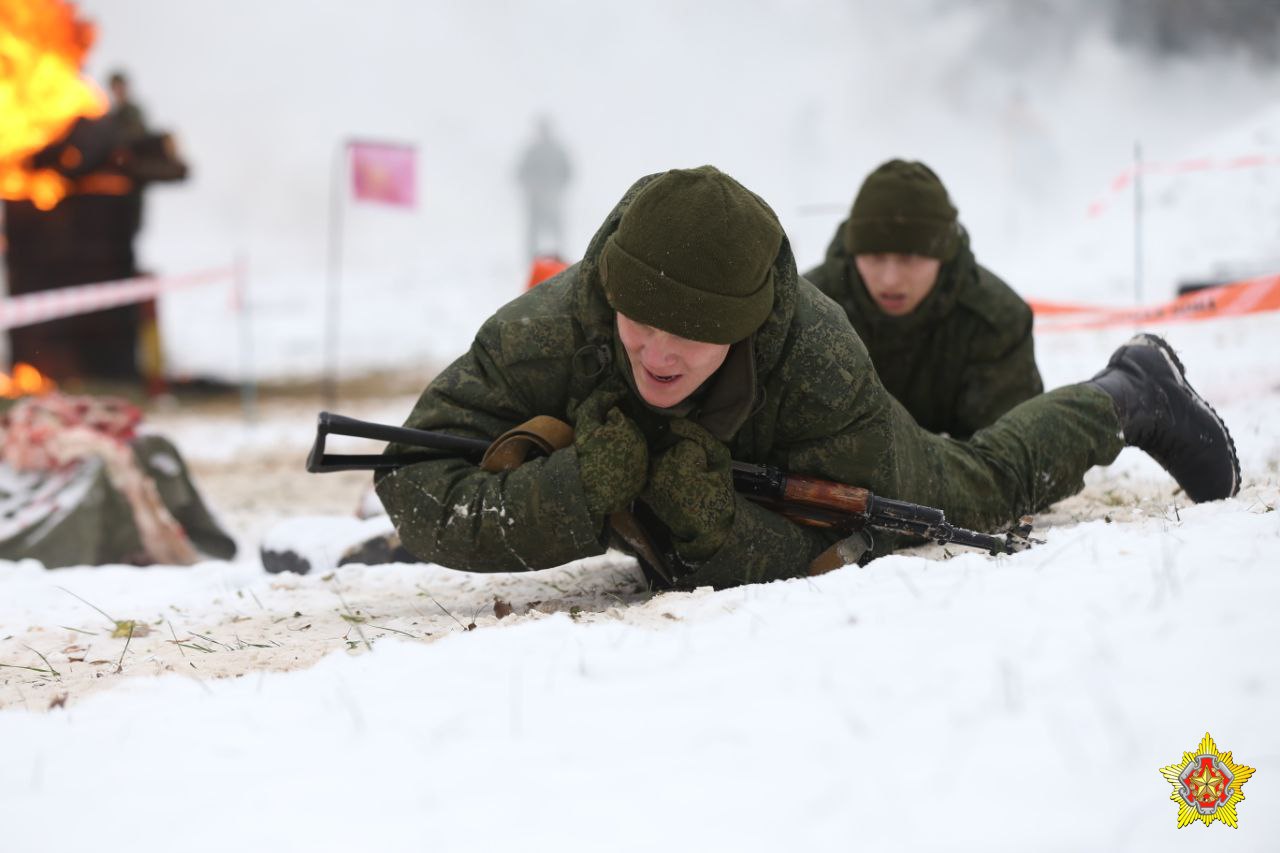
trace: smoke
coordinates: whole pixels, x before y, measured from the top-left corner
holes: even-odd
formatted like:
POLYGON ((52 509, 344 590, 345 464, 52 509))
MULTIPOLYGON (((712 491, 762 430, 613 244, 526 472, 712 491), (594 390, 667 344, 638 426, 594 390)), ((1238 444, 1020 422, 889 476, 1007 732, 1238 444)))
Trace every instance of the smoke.
POLYGON ((1280 60, 1280 5, 1273 0, 1218 0, 1212 3, 1201 0, 1111 0, 1106 11, 1112 32, 1119 41, 1158 56, 1201 56, 1224 55, 1241 52, 1263 64, 1274 65, 1280 60))
POLYGON ((1082 40, 1101 32, 1123 49, 1154 59, 1173 59, 1245 56, 1261 65, 1273 66, 1280 62, 1280 4, 1272 0, 1063 0, 937 0, 933 9, 942 16, 972 11, 982 18, 972 40, 973 49, 1012 70, 1047 64, 1059 64, 1068 59, 1082 40))
MULTIPOLYGON (((413 143, 419 148, 419 209, 412 213, 353 207, 343 219, 343 257, 351 287, 394 288, 398 303, 372 329, 419 317, 456 325, 458 338, 474 332, 474 312, 493 308, 516 294, 528 275, 515 164, 536 116, 550 114, 574 161, 565 239, 571 255, 581 251, 608 210, 637 177, 661 169, 715 163, 767 199, 783 220, 802 270, 818 262, 866 173, 891 156, 924 160, 938 171, 955 199, 981 261, 1033 296, 1083 297, 1079 281, 1110 286, 1131 276, 1130 224, 1120 203, 1108 217, 1086 220, 1088 204, 1132 161, 1135 141, 1152 160, 1207 155, 1207 139, 1250 120, 1275 101, 1280 72, 1234 42, 1197 40, 1194 52, 1151 47, 1136 36, 1131 0, 719 0, 631 3, 600 0, 426 4, 403 0, 368 0, 360 5, 228 0, 204 16, 166 0, 82 0, 80 8, 100 26, 90 73, 125 67, 147 114, 178 135, 194 169, 190 182, 149 196, 142 255, 148 267, 173 272, 217 266, 240 254, 250 259, 255 297, 282 316, 318 309, 317 282, 324 281, 334 150, 350 136, 413 143), (1117 237, 1086 256, 1063 236, 1090 227, 1117 237), (459 293, 467 297, 456 313, 445 304, 459 293)), ((1153 257, 1150 294, 1168 295, 1180 270, 1156 268, 1153 257)), ((290 343, 300 365, 315 362, 311 341, 290 343)), ((1224 154, 1251 154, 1257 145, 1245 139, 1224 154)), ((404 358, 404 351, 387 347, 387 360, 404 358)))

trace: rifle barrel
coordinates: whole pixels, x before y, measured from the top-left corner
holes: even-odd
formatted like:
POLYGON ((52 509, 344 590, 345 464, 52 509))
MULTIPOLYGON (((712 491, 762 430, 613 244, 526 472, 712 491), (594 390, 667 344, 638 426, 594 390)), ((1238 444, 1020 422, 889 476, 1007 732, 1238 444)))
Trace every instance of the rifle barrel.
MULTIPOLYGON (((880 497, 859 487, 802 476, 791 475, 772 465, 732 462, 734 490, 793 518, 826 527, 869 528, 923 537, 938 543, 950 543, 977 548, 992 554, 1011 553, 1028 545, 1029 522, 1016 542, 1012 537, 986 534, 950 525, 941 509, 880 497)), ((332 433, 407 445, 478 459, 488 448, 490 441, 370 422, 322 411, 318 417, 316 439, 307 460, 307 471, 314 473, 347 470, 389 470, 424 460, 419 454, 331 454, 325 452, 326 437, 332 433)))

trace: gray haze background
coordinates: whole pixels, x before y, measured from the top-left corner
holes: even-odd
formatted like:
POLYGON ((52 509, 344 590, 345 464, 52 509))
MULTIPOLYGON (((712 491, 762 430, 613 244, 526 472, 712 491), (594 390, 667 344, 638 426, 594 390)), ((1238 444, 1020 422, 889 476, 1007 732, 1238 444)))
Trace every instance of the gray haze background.
MULTIPOLYGON (((538 114, 551 115, 575 162, 567 209, 567 243, 575 256, 621 193, 641 174, 713 162, 765 197, 782 217, 802 270, 818 261, 865 173, 892 155, 924 159, 940 173, 955 198, 980 259, 1029 296, 1122 301, 1132 300, 1132 200, 1118 194, 1105 215, 1089 219, 1084 211, 1132 161, 1135 139, 1152 160, 1279 151, 1273 3, 1072 2, 755 0, 629 3, 572 1, 443 3, 378 0, 356 3, 230 0, 214 5, 158 0, 85 0, 77 5, 100 29, 86 72, 101 82, 112 68, 125 67, 153 125, 174 130, 194 169, 191 182, 150 192, 141 256, 146 267, 168 274, 248 258, 262 373, 305 373, 318 365, 333 152, 345 137, 381 138, 418 145, 420 207, 414 212, 355 205, 346 217, 343 345, 349 369, 399 366, 407 359, 440 361, 466 344, 479 318, 520 292, 527 275, 515 164, 538 114), (1229 7, 1235 16, 1203 20, 1216 7, 1229 7), (1201 33, 1181 42, 1167 33, 1201 33)), ((1232 204, 1201 223, 1204 198, 1222 194, 1211 180, 1151 186, 1146 293, 1152 298, 1171 296, 1179 279, 1256 272, 1279 260, 1280 214, 1274 168, 1245 175, 1232 204)), ((227 361, 219 302, 170 300, 163 319, 176 367, 208 371, 227 361)))

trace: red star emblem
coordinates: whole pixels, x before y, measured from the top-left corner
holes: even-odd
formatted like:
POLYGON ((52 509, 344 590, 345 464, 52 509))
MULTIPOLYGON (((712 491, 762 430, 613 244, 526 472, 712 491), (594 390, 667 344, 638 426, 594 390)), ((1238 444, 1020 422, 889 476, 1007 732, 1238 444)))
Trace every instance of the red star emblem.
POLYGON ((1214 808, 1226 802, 1233 777, 1229 771, 1211 756, 1202 755, 1198 764, 1190 763, 1179 778, 1186 790, 1185 797, 1189 804, 1205 809, 1214 808))

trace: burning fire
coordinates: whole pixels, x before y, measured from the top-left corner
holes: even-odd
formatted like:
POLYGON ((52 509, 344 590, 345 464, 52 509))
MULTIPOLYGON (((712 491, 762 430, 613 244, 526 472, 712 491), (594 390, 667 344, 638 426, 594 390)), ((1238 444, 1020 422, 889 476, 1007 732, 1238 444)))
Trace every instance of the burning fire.
POLYGON ((75 10, 66 0, 0 0, 0 197, 13 200, 28 199, 41 209, 52 209, 68 191, 68 181, 52 170, 33 170, 24 165, 27 157, 61 138, 77 118, 102 116, 108 105, 102 92, 78 73, 95 35, 93 25, 77 18, 75 10))
POLYGON ((19 362, 13 366, 13 373, 12 377, 0 371, 0 397, 11 399, 29 395, 41 395, 50 393, 56 390, 57 384, 45 376, 35 367, 27 363, 19 362))

